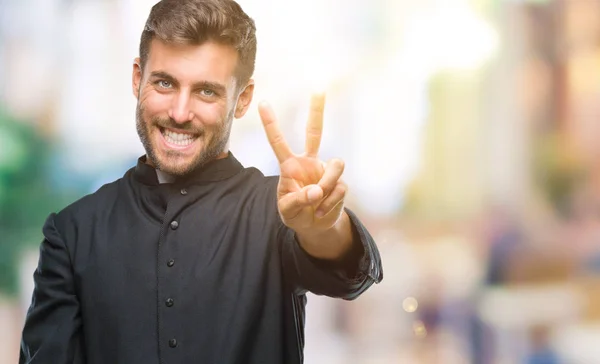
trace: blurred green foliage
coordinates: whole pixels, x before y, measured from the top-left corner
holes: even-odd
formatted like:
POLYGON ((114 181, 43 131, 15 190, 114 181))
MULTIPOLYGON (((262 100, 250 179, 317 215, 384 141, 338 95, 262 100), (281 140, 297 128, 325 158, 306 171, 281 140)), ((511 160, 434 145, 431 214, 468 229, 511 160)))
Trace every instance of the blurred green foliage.
POLYGON ((20 254, 24 248, 33 248, 40 244, 42 236, 41 229, 46 217, 66 201, 49 185, 48 171, 52 168, 50 164, 51 158, 51 144, 34 129, 33 125, 14 118, 0 108, 0 292, 9 296, 16 294, 18 290, 18 268, 20 264, 20 254))

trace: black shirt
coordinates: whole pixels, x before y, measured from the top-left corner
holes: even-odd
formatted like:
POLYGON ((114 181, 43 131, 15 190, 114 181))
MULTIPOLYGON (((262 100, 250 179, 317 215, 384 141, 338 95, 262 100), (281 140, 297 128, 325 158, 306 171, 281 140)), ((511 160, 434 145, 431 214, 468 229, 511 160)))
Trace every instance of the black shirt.
POLYGON ((356 250, 342 261, 335 263, 312 258, 299 246, 294 232, 281 223, 277 209, 276 192, 278 177, 266 177, 255 168, 244 168, 230 152, 229 157, 211 162, 190 176, 169 184, 159 184, 155 170, 142 159, 120 179, 103 187, 48 218, 44 227, 38 267, 34 274, 35 287, 22 338, 20 363, 160 364, 189 363, 262 363, 301 363, 304 343, 305 292, 352 300, 382 278, 381 260, 373 239, 354 214, 347 209, 353 225, 356 250))

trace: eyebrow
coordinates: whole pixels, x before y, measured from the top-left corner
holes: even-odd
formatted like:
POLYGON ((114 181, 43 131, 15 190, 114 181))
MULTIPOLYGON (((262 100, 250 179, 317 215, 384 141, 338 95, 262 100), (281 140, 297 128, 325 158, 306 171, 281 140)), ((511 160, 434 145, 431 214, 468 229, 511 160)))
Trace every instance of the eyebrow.
MULTIPOLYGON (((191 86, 194 90, 201 89, 209 89, 214 91, 218 93, 225 94, 226 92, 226 86, 220 83, 209 81, 204 80, 195 83, 191 86)), ((154 71, 150 74, 150 78, 158 78, 166 80, 176 85, 180 85, 177 79, 168 73, 163 71, 154 71)))

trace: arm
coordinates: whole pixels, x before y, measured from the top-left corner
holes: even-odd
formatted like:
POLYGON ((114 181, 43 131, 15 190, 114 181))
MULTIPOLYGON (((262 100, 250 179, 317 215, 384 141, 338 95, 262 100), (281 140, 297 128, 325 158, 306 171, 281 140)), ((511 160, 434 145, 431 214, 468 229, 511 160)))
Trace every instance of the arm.
POLYGON ((348 214, 344 211, 341 216, 332 228, 322 232, 313 233, 305 232, 297 232, 297 239, 303 249, 310 255, 316 258, 328 260, 343 260, 352 250, 352 248, 359 244, 353 235, 353 227, 348 214))
POLYGON ((43 364, 47 363, 58 364, 78 364, 85 363, 82 345, 81 320, 79 302, 75 292, 72 268, 69 254, 64 241, 54 225, 54 214, 47 219, 43 229, 44 239, 41 245, 38 266, 34 274, 34 280, 35 286, 31 304, 28 311, 22 337, 19 364, 43 364))
POLYGON ((380 256, 372 237, 354 214, 344 207, 344 198, 348 188, 341 178, 345 163, 337 158, 325 163, 318 159, 318 151, 321 139, 325 98, 324 94, 315 94, 311 99, 305 150, 303 154, 294 154, 285 140, 273 111, 267 103, 259 103, 259 113, 269 142, 279 162, 280 174, 276 193, 278 214, 280 219, 279 239, 282 247, 282 262, 287 280, 292 283, 293 289, 300 294, 308 290, 314 293, 351 300, 357 297, 375 282, 381 282, 382 272, 380 256))
MULTIPOLYGON (((328 259, 321 256, 315 256, 313 252, 309 253, 303 245, 295 232, 281 224, 282 262, 287 281, 293 286, 297 294, 302 294, 309 291, 315 294, 350 300, 357 298, 374 283, 379 283, 383 278, 383 273, 380 255, 374 240, 361 222, 351 210, 345 208, 345 214, 348 218, 348 230, 341 235, 350 235, 351 240, 346 249, 341 250, 339 255, 332 259, 328 259)), ((323 236, 323 240, 332 238, 332 244, 326 240, 315 241, 316 246, 331 245, 337 245, 341 241, 336 241, 333 233, 331 237, 323 236)))

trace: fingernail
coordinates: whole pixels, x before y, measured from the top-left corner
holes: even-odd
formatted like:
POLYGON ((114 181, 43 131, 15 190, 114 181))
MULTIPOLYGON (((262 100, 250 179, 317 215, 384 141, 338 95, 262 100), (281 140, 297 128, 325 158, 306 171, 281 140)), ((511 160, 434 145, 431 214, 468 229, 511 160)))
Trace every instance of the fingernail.
POLYGON ((319 199, 321 194, 320 192, 320 188, 318 187, 313 187, 308 190, 308 197, 310 201, 315 201, 319 199))

